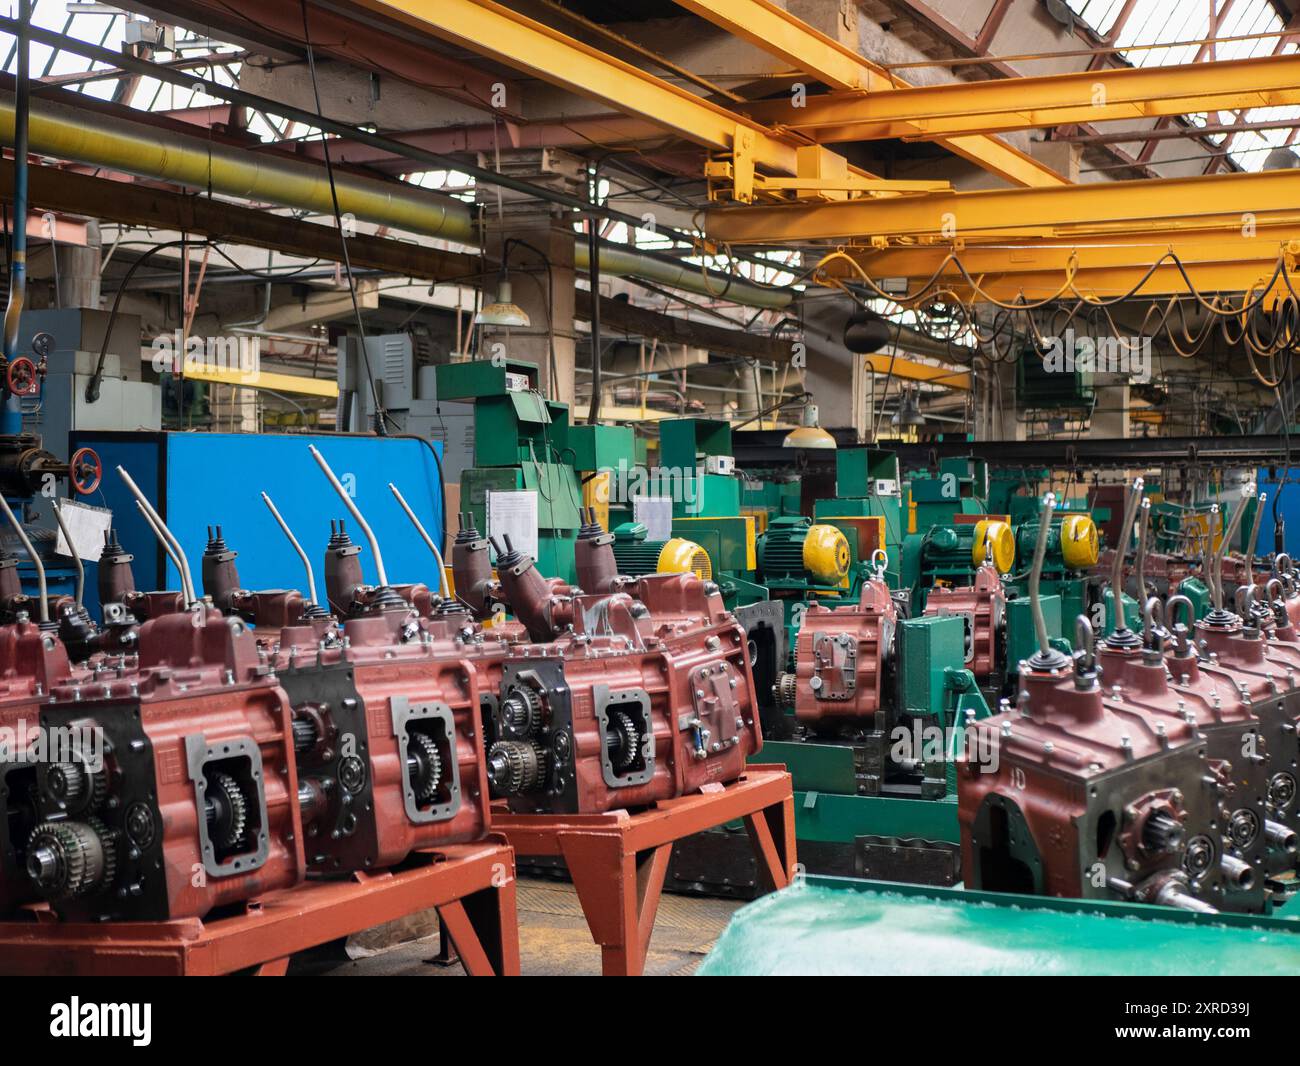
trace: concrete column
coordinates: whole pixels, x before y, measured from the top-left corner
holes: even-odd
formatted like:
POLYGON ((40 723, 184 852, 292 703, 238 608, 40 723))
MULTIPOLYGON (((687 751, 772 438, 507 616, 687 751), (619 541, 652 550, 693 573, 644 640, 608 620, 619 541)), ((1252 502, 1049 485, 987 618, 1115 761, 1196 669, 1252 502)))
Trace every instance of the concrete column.
MULTIPOLYGON (((513 301, 529 315, 530 325, 522 328, 482 327, 480 350, 486 355, 502 354, 506 357, 538 364, 543 395, 572 405, 574 396, 575 337, 574 318, 574 230, 544 214, 533 213, 528 219, 507 215, 504 228, 494 219, 488 220, 486 245, 489 257, 499 261, 509 240, 509 274, 513 301)), ((482 298, 485 305, 497 300, 497 280, 487 279, 482 298)))
POLYGON ((1129 377, 1120 374, 1098 373, 1093 376, 1096 392, 1096 405, 1090 422, 1089 437, 1104 439, 1123 438, 1129 436, 1130 420, 1128 409, 1130 396, 1129 377))
POLYGON ((853 427, 862 440, 869 428, 869 416, 866 410, 866 385, 862 358, 848 351, 843 344, 844 327, 853 308, 849 300, 818 298, 805 303, 803 340, 806 346, 805 383, 819 409, 820 423, 824 428, 853 427))

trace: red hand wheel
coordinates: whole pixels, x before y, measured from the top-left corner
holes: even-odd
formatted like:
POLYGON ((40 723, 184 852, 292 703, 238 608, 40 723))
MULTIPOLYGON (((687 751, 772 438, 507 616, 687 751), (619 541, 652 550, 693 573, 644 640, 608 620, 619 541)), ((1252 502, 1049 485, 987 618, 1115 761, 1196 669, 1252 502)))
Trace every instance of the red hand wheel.
POLYGON ((102 461, 95 451, 88 447, 83 447, 73 454, 69 466, 69 477, 72 486, 79 495, 89 495, 97 490, 102 478, 102 461))
POLYGON ((14 395, 22 397, 35 395, 39 388, 39 377, 36 365, 32 360, 26 357, 17 357, 9 363, 6 375, 6 383, 10 392, 14 395))

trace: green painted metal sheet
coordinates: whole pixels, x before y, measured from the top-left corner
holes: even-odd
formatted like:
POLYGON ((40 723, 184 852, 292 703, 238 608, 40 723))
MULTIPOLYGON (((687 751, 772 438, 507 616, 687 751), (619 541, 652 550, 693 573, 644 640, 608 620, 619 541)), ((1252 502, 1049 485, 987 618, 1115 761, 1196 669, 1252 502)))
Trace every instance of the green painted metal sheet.
MULTIPOLYGON (((812 790, 796 790, 795 795, 796 839, 828 843, 840 843, 851 846, 857 837, 866 835, 912 837, 955 843, 960 841, 956 797, 940 799, 917 799, 819 792, 812 790)), ((768 751, 766 745, 763 754, 767 762, 768 751)))
POLYGON ((697 972, 702 975, 894 975, 1035 976, 1082 975, 1134 976, 1243 974, 1288 977, 1300 971, 1300 921, 1250 916, 1192 914, 1161 907, 1036 898, 818 877, 750 904, 738 911, 697 972))

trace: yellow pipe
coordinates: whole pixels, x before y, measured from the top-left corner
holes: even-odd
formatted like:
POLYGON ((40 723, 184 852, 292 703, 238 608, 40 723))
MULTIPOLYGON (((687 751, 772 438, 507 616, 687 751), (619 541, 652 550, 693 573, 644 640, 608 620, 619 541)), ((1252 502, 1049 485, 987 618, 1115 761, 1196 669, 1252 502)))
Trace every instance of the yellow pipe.
MULTIPOLYGON (((255 151, 214 144, 109 115, 77 111, 49 101, 33 100, 30 121, 30 148, 35 153, 261 202, 332 215, 333 203, 325 168, 280 159, 255 151)), ((340 211, 358 219, 468 244, 474 241, 470 212, 464 204, 429 193, 335 172, 340 211)), ((14 138, 14 99, 11 93, 0 101, 0 141, 11 146, 14 138)))

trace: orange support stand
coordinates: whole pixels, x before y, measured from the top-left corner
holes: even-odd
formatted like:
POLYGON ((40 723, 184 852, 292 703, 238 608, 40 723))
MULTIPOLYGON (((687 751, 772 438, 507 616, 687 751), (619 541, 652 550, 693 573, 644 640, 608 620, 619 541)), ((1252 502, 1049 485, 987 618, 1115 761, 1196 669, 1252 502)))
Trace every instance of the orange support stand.
POLYGON ((416 853, 413 864, 400 870, 356 874, 350 880, 315 881, 253 901, 238 914, 214 919, 86 924, 61 922, 47 909, 32 910, 32 920, 0 923, 0 975, 153 976, 218 975, 246 972, 283 976, 294 953, 430 908, 436 908, 467 972, 473 975, 518 975, 519 957, 514 854, 496 834, 484 841, 416 853))
POLYGON ((792 780, 784 766, 751 765, 737 781, 657 804, 634 815, 622 809, 595 815, 518 815, 499 805, 493 809, 493 829, 506 835, 518 855, 562 857, 566 863, 593 939, 601 946, 604 975, 639 975, 643 969, 673 844, 682 838, 743 818, 755 850, 760 882, 768 892, 789 885, 796 861, 792 780))

